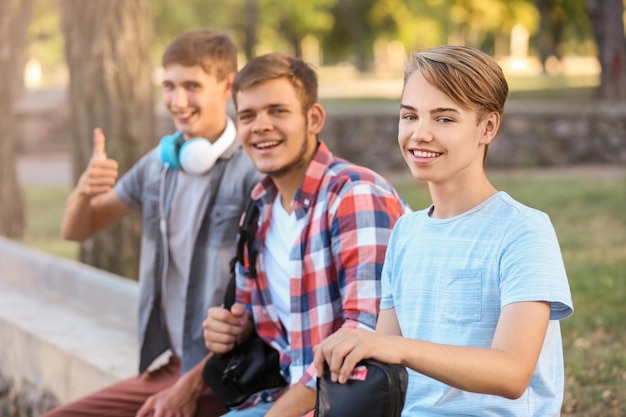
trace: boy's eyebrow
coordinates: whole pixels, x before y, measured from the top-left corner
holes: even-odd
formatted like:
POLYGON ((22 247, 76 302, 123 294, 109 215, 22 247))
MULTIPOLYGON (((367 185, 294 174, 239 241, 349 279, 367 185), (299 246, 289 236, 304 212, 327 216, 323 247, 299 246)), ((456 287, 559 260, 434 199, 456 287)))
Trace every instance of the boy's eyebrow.
POLYGON ((185 79, 181 81, 175 81, 171 79, 167 78, 163 78, 161 82, 162 84, 167 83, 174 84, 178 82, 180 85, 197 84, 202 84, 202 82, 194 79, 185 79))
MULTIPOLYGON (((266 104, 263 108, 263 109, 267 109, 272 110, 270 109, 280 108, 285 106, 287 105, 282 103, 278 102, 280 103, 272 103, 266 104)), ((251 108, 245 108, 240 110, 236 113, 248 112, 249 111, 253 111, 253 109, 251 108)))
POLYGON ((459 111, 457 109, 453 108, 436 108, 432 110, 431 109, 430 114, 435 113, 450 112, 459 113, 459 111))
MULTIPOLYGON (((441 108, 437 108, 430 110, 430 113, 433 114, 446 112, 450 112, 459 113, 459 111, 458 110, 454 108, 450 108, 440 107, 441 108)), ((417 111, 414 107, 407 104, 402 104, 401 102, 400 107, 402 109, 404 109, 412 111, 417 111)))

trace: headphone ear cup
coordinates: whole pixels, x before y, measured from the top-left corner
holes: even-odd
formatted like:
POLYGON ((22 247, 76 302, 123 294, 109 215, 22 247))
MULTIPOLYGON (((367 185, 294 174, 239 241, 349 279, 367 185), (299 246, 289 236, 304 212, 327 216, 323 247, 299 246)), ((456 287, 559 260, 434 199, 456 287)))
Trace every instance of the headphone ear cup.
POLYGON ((174 169, 181 169, 181 163, 179 157, 179 151, 183 143, 182 137, 179 133, 171 135, 167 135, 162 138, 159 145, 159 152, 162 163, 169 165, 169 168, 174 169))
POLYGON ((185 172, 198 175, 201 175, 207 172, 214 164, 219 155, 212 149, 213 145, 206 138, 195 138, 186 141, 180 148, 179 155, 180 163, 185 172))

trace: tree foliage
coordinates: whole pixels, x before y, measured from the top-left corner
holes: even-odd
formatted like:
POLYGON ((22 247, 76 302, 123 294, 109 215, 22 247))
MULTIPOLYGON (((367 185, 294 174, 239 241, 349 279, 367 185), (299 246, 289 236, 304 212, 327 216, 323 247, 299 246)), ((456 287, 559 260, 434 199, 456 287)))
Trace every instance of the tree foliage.
MULTIPOLYGON (((511 30, 515 24, 522 24, 530 33, 530 51, 536 53, 544 60, 551 56, 560 57, 569 54, 589 54, 594 40, 585 0, 321 0, 313 2, 293 0, 190 0, 183 2, 171 0, 150 0, 156 32, 151 54, 152 64, 158 67, 162 51, 172 38, 183 31, 198 27, 211 27, 229 33, 240 47, 246 59, 267 51, 280 50, 301 54, 302 39, 311 36, 322 43, 321 55, 324 64, 350 62, 362 69, 371 69, 374 45, 381 42, 399 41, 408 50, 420 50, 442 43, 462 43, 499 55, 507 54, 511 30)), ((56 50, 49 43, 39 50, 43 54, 56 50)), ((53 19, 44 19, 45 14, 40 19, 48 29, 53 19)), ((40 35, 51 38, 51 30, 39 30, 40 35)))
POLYGON ((566 52, 581 53, 590 52, 584 50, 585 40, 591 38, 591 30, 589 18, 584 2, 579 0, 575 1, 567 0, 535 0, 535 5, 539 13, 539 26, 535 38, 535 47, 540 60, 545 67, 548 58, 555 57, 560 60, 565 56, 566 52))
POLYGON ((344 60, 350 60, 360 71, 366 71, 370 69, 373 62, 373 46, 377 36, 386 25, 390 23, 388 17, 383 15, 375 19, 374 12, 377 0, 338 0, 332 11, 335 23, 323 37, 323 48, 325 56, 331 62, 340 62, 344 60))
POLYGON ((268 28, 275 28, 277 35, 285 40, 291 52, 298 56, 302 55, 301 45, 305 36, 312 35, 318 38, 333 27, 334 23, 330 9, 337 0, 320 0, 312 2, 297 0, 258 0, 260 8, 259 16, 262 26, 268 28))
POLYGON ((536 52, 544 60, 551 56, 561 57, 569 53, 589 53, 589 41, 593 40, 587 9, 583 0, 324 0, 313 2, 303 2, 299 0, 240 0, 220 1, 192 0, 182 3, 171 0, 153 0, 155 7, 155 19, 161 49, 168 40, 180 31, 197 26, 209 26, 228 31, 242 48, 246 58, 272 50, 287 50, 299 55, 303 39, 308 35, 316 37, 322 44, 323 64, 350 62, 362 70, 371 69, 376 42, 399 41, 408 51, 419 50, 445 43, 467 44, 497 55, 507 55, 512 27, 521 23, 530 33, 530 50, 536 52))

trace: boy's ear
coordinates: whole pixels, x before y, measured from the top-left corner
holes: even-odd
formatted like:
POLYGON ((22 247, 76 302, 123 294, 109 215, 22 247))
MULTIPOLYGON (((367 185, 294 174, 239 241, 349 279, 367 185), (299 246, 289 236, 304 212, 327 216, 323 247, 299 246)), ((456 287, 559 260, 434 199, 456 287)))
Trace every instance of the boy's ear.
POLYGON ((235 75, 237 74, 233 73, 229 73, 222 81, 224 84, 224 88, 225 98, 227 99, 231 97, 232 93, 232 87, 235 75))
POLYGON ((489 144, 493 140, 497 133, 501 122, 501 115, 497 112, 493 112, 484 117, 483 124, 484 128, 483 133, 483 144, 489 144))
POLYGON ((308 129, 311 134, 317 135, 322 129, 324 125, 325 121, 326 115, 325 111, 323 107, 320 103, 314 103, 308 111, 307 113, 308 121, 308 129))

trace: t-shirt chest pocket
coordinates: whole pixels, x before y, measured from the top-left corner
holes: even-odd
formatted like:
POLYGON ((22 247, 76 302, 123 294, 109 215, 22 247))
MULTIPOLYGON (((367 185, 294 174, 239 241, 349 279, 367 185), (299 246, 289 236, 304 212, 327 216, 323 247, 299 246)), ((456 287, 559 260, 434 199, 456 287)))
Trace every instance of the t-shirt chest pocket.
POLYGON ((482 300, 482 270, 477 268, 470 269, 459 269, 450 271, 446 271, 440 276, 438 292, 438 310, 439 316, 449 323, 458 324, 460 325, 474 323, 481 320, 482 300))
POLYGON ((238 223, 242 213, 239 205, 231 202, 217 200, 210 214, 210 221, 209 225, 210 231, 210 242, 215 245, 229 244, 234 244, 237 235, 238 227, 238 223))

